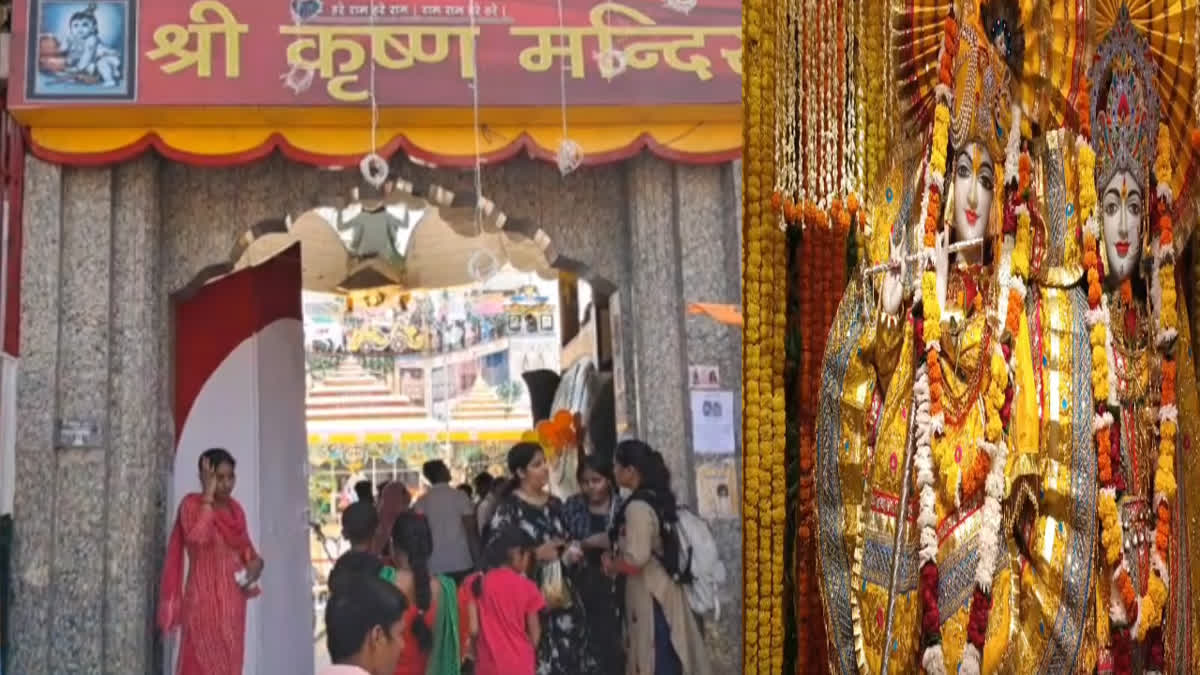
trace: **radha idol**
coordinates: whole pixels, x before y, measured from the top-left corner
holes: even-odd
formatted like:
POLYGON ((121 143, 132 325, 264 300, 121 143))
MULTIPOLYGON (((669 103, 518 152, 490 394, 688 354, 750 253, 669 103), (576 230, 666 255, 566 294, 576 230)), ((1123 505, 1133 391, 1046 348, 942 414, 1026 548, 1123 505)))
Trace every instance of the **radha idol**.
POLYGON ((1094 194, 1081 194, 1081 203, 1098 202, 1097 216, 1088 221, 1085 247, 1090 286, 1092 343, 1104 347, 1093 354, 1096 408, 1095 451, 1099 459, 1098 484, 1101 539, 1096 562, 1096 660, 1098 673, 1194 673, 1199 666, 1192 627, 1196 610, 1192 582, 1194 507, 1178 487, 1180 478, 1195 477, 1190 454, 1200 410, 1187 330, 1186 306, 1177 292, 1175 229, 1171 216, 1176 186, 1169 112, 1173 90, 1156 88, 1157 63, 1148 38, 1123 2, 1098 15, 1109 20, 1091 72, 1091 115, 1095 132, 1085 152, 1094 155, 1094 194))

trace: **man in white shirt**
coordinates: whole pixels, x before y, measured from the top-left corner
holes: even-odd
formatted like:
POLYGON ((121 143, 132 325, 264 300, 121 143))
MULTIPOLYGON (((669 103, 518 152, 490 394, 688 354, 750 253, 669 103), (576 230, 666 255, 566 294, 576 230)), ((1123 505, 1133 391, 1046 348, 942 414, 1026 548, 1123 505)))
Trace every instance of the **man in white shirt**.
POLYGON ((458 584, 475 569, 475 553, 478 549, 478 537, 474 504, 466 494, 450 485, 451 475, 447 466, 440 460, 432 460, 423 465, 422 472, 431 487, 413 504, 413 510, 424 515, 429 522, 433 538, 433 548, 429 563, 430 574, 449 576, 458 584))
POLYGON ((328 648, 333 664, 321 670, 320 675, 393 675, 404 648, 403 634, 405 629, 403 617, 408 604, 402 592, 393 585, 375 576, 362 574, 346 580, 331 597, 325 609, 325 622, 328 648))

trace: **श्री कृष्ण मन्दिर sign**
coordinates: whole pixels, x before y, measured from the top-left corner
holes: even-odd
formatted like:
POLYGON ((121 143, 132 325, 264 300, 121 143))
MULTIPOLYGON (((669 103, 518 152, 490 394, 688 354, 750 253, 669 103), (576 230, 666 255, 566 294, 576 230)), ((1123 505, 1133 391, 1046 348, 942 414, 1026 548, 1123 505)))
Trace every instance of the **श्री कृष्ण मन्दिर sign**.
POLYGON ((685 14, 658 3, 635 0, 628 3, 563 0, 560 18, 557 3, 544 0, 407 2, 384 0, 266 2, 203 0, 111 0, 96 3, 73 0, 16 0, 14 38, 25 46, 15 55, 14 76, 26 80, 13 88, 13 107, 101 101, 167 106, 295 106, 364 104, 369 99, 372 66, 377 102, 382 106, 443 107, 473 105, 471 83, 478 78, 480 106, 559 106, 565 93, 572 106, 731 105, 741 101, 741 4, 736 0, 706 0, 685 14))

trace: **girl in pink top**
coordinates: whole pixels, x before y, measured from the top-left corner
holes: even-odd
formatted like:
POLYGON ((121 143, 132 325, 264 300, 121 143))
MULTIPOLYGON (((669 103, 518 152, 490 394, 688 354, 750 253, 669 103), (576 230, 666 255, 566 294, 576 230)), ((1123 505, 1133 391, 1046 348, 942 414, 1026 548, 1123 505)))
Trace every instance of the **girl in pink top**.
POLYGON ((540 612, 544 607, 544 600, 538 587, 526 576, 532 561, 536 543, 521 529, 514 527, 496 534, 485 555, 489 570, 481 577, 475 578, 472 584, 478 630, 475 659, 475 675, 534 675, 536 668, 536 647, 541 637, 540 612))

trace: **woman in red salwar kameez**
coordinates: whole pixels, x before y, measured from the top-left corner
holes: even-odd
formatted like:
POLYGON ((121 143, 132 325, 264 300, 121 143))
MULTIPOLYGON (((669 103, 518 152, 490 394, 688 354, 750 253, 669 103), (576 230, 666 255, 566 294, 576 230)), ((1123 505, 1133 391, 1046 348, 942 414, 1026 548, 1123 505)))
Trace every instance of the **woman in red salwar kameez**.
POLYGON ((188 494, 181 503, 170 539, 163 574, 158 621, 164 633, 181 628, 177 675, 243 675, 246 602, 259 593, 257 582, 262 573, 263 562, 250 541, 244 511, 231 494, 235 483, 235 460, 226 450, 217 448, 202 453, 200 460, 200 477, 204 492, 188 494), (188 564, 186 585, 183 577, 185 550, 188 564))

